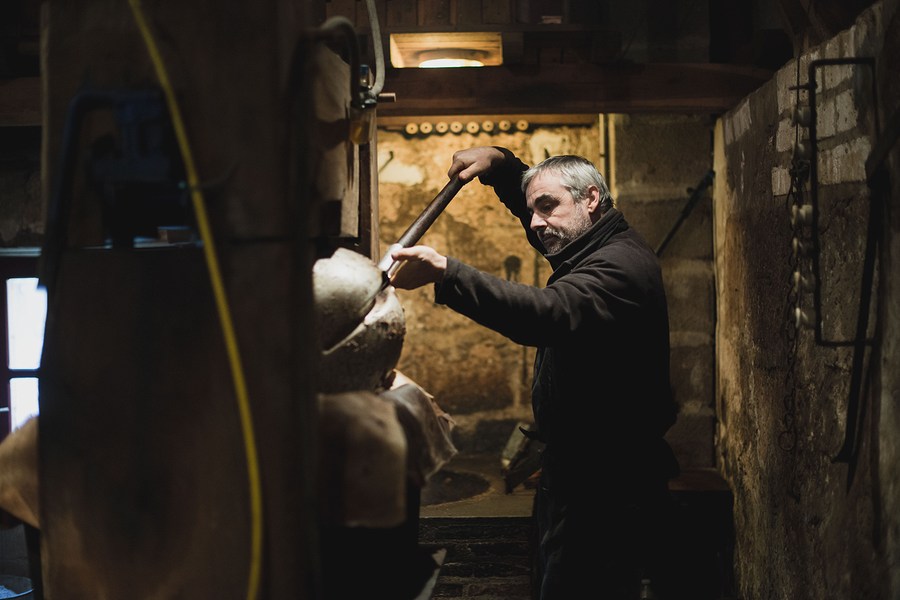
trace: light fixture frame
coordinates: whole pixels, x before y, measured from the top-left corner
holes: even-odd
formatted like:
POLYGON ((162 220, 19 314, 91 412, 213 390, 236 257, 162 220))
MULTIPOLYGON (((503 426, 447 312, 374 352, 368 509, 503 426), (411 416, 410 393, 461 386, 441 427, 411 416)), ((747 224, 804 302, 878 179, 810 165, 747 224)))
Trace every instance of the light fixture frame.
POLYGON ((503 43, 502 34, 498 32, 417 32, 415 33, 391 33, 389 39, 391 64, 396 68, 417 68, 424 60, 442 58, 477 60, 485 66, 499 66, 503 64, 503 43))

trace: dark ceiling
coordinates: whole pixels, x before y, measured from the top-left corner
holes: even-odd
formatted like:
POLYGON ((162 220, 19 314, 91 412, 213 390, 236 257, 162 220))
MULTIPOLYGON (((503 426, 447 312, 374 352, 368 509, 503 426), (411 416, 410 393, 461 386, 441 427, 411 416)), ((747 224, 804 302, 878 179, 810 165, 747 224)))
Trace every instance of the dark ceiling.
MULTIPOLYGON (((379 104, 379 116, 410 116, 434 114, 563 113, 631 112, 648 111, 722 113, 764 82, 799 51, 822 42, 849 25, 873 0, 566 0, 375 0, 383 48, 388 52, 390 35, 395 33, 489 31, 503 34, 503 65, 495 68, 442 70, 400 69, 385 65, 385 91, 396 94, 396 103, 379 104)), ((366 0, 331 0, 318 3, 317 21, 336 16, 347 17, 357 27, 364 48, 372 48, 366 0)))
MULTIPOLYGON (((849 25, 873 0, 576 0, 375 0, 383 49, 387 52, 391 33, 438 31, 494 31, 503 34, 504 65, 496 68, 443 70, 399 69, 386 65, 385 92, 395 93, 396 102, 379 104, 379 116, 436 114, 535 112, 585 113, 647 111, 721 112, 761 84, 799 51, 826 40, 849 25)), ((40 76, 40 0, 4 0, 0 5, 0 82, 40 76)), ((356 27, 369 64, 374 64, 366 0, 316 0, 304 5, 313 24, 320 24, 332 16, 346 16, 356 27)))

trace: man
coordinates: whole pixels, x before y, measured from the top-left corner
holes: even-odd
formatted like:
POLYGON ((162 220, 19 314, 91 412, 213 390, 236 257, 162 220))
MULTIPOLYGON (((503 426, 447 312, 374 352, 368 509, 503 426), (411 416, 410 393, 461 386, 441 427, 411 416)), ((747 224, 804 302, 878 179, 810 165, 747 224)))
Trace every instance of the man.
POLYGON ((660 599, 667 586, 665 541, 671 509, 666 484, 679 468, 663 435, 676 419, 669 383, 669 347, 667 306, 659 265, 654 253, 614 207, 606 182, 588 159, 572 156, 552 157, 529 169, 506 148, 477 147, 455 153, 449 174, 467 182, 478 176, 522 223, 529 240, 554 267, 545 288, 522 285, 487 274, 423 245, 396 251, 393 258, 404 262, 392 281, 397 288, 413 289, 429 283, 435 284, 435 300, 521 344, 538 347, 531 393, 536 429, 531 435, 545 442, 540 485, 534 502, 538 527, 540 600, 586 598, 637 598, 642 579, 649 579, 660 599))

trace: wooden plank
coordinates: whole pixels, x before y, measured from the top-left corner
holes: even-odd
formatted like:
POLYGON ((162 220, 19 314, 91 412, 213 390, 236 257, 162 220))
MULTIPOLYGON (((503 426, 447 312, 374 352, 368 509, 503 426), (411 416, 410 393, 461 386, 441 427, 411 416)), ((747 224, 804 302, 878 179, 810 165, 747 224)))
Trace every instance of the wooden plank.
POLYGON ((433 27, 437 26, 442 27, 452 25, 451 20, 451 11, 450 0, 428 0, 419 4, 420 18, 419 23, 425 27, 433 27))
POLYGON ((29 77, 4 80, 0 80, 0 126, 41 126, 42 118, 41 101, 42 95, 40 77, 29 77))
MULTIPOLYGON (((365 0, 356 0, 356 6, 355 14, 356 18, 355 23, 358 32, 361 33, 370 31, 370 21, 368 13, 368 6, 365 0)), ((379 7, 377 1, 376 4, 375 9, 380 19, 382 11, 379 7)))
MULTIPOLYGON (((199 250, 165 250, 162 257, 133 252, 66 255, 50 310, 41 379, 41 428, 42 552, 48 598, 229 597, 243 594, 248 574, 250 542, 248 481, 237 408, 207 271, 199 250), (73 353, 71 343, 80 337, 79 351, 73 353)), ((301 32, 319 24, 303 19, 304 4, 282 0, 272 3, 230 3, 226 11, 210 0, 177 3, 144 3, 147 20, 154 32, 178 98, 201 182, 207 190, 207 205, 241 353, 256 434, 264 515, 264 598, 314 598, 315 489, 311 461, 316 440, 315 363, 311 299, 311 242, 298 232, 315 203, 307 173, 311 152, 307 139, 290 131, 309 132, 311 83, 301 78, 285 84, 289 53, 301 32)), ((88 80, 95 89, 114 90, 158 85, 148 54, 127 3, 116 0, 75 0, 43 4, 44 142, 46 195, 51 192, 69 101, 88 80)), ((76 205, 100 204, 81 184, 71 191, 76 205)), ((80 141, 87 146, 98 132, 87 126, 80 141)), ((88 223, 71 222, 70 238, 88 223)))
MULTIPOLYGON (((478 121, 509 121, 514 124, 519 121, 525 121, 533 125, 544 125, 548 124, 578 126, 590 126, 596 124, 598 117, 597 113, 587 114, 556 114, 543 113, 539 114, 489 114, 479 115, 478 121)), ((377 119, 378 128, 389 129, 403 129, 408 123, 420 124, 426 122, 433 124, 442 122, 449 123, 455 121, 461 121, 460 115, 397 116, 381 116, 379 108, 379 115, 377 119)))
POLYGON ((510 4, 510 0, 483 0, 482 20, 484 24, 506 24, 511 22, 511 17, 512 13, 510 4))
POLYGON ((464 27, 466 26, 481 27, 482 23, 482 4, 481 0, 456 0, 457 12, 457 25, 464 27))
POLYGON ((433 552, 432 557, 436 566, 433 574, 428 580, 421 591, 413 600, 430 600, 439 575, 441 566, 446 558, 447 550, 444 548, 440 548, 433 552))
POLYGON ((564 14, 563 0, 531 0, 528 5, 526 22, 533 23, 541 23, 546 17, 561 18, 564 14))
POLYGON ((439 33, 396 33, 391 35, 392 62, 395 66, 414 67, 429 58, 445 57, 448 51, 453 57, 462 49, 469 53, 461 57, 477 59, 487 66, 496 66, 502 64, 501 50, 503 42, 501 35, 494 32, 441 32, 439 33))
POLYGON ((381 251, 379 241, 379 223, 378 216, 379 212, 377 146, 377 132, 376 138, 370 142, 359 146, 360 201, 359 206, 359 246, 356 250, 377 262, 381 259, 381 251))
POLYGON ((717 113, 727 111, 749 93, 772 77, 770 70, 711 64, 654 64, 622 66, 557 64, 544 67, 489 67, 473 69, 396 69, 387 73, 385 91, 396 93, 397 101, 378 107, 381 117, 440 114, 451 115, 525 113, 592 113, 645 111, 688 113, 717 113))
POLYGON ((65 256, 48 325, 42 366, 40 431, 41 461, 41 539, 47 597, 89 598, 92 594, 120 598, 148 595, 171 597, 198 595, 226 596, 245 585, 249 537, 246 516, 249 510, 242 464, 241 438, 222 340, 200 250, 192 249, 146 253, 80 252, 65 256), (90 531, 90 549, 75 551, 84 533, 90 531))
POLYGON ((329 0, 326 4, 326 16, 329 18, 337 16, 342 16, 348 18, 353 24, 357 23, 357 0, 329 0))
POLYGON ((326 235, 344 237, 358 237, 359 186, 357 146, 347 139, 351 124, 347 118, 350 102, 349 77, 350 67, 339 56, 324 46, 318 46, 311 53, 311 79, 313 87, 313 134, 310 141, 315 159, 314 176, 312 182, 315 196, 327 203, 335 203, 338 208, 333 215, 328 211, 324 211, 326 218, 337 217, 334 221, 323 223, 320 231, 314 231, 314 235, 326 235))
POLYGON ((417 0, 387 0, 387 18, 385 24, 385 28, 408 27, 413 27, 417 26, 417 0))

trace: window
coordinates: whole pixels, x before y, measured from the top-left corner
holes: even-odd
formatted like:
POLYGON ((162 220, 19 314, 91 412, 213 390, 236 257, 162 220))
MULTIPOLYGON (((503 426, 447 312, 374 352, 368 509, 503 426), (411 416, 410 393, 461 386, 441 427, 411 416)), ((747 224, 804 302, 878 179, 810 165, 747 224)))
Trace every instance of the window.
POLYGON ((0 439, 38 413, 38 371, 43 343, 44 324, 46 315, 46 291, 37 285, 37 251, 16 249, 0 251, 0 279, 3 283, 0 291, 0 338, 3 342, 0 357, 0 371, 4 377, 0 384, 0 439))

